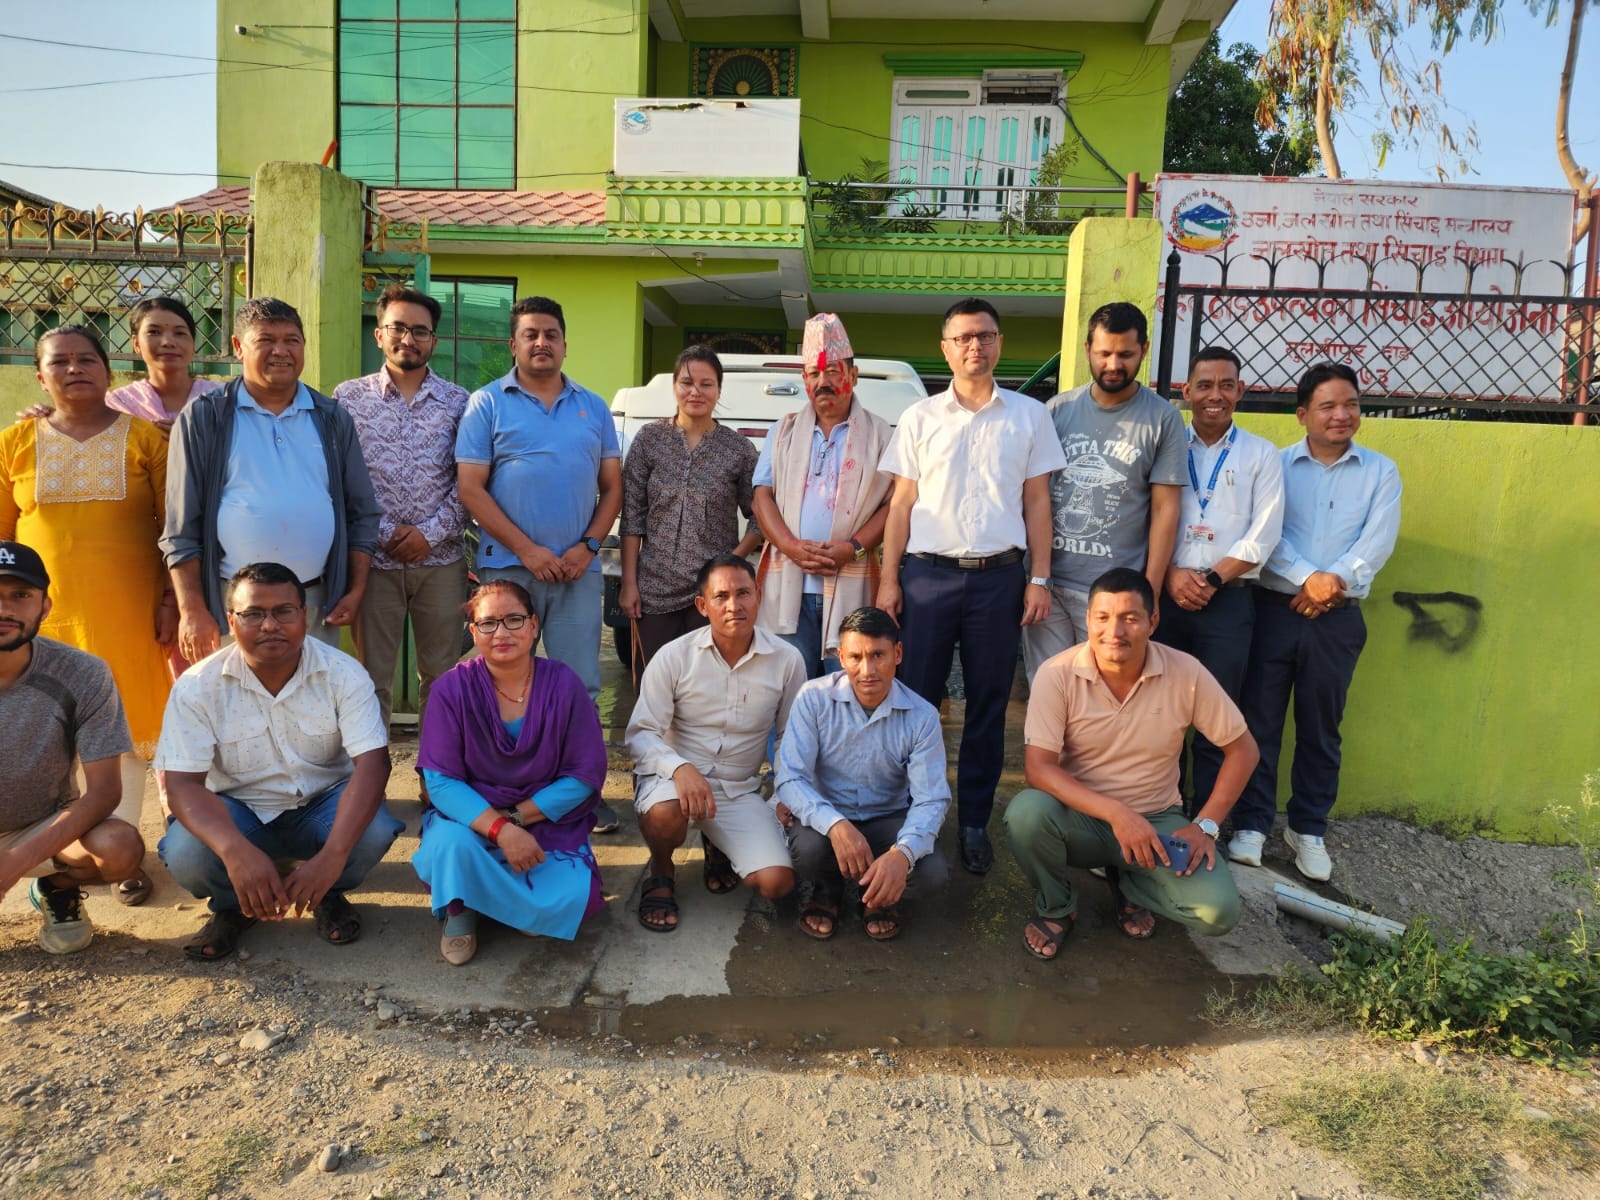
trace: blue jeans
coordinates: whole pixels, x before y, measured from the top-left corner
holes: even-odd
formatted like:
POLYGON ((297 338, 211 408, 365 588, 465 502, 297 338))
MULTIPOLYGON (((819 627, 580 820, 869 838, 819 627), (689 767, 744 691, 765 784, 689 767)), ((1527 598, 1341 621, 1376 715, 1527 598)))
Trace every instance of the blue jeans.
POLYGON ((805 662, 808 680, 840 670, 840 663, 835 655, 823 653, 822 619, 823 597, 820 593, 810 593, 802 595, 795 634, 777 634, 777 636, 800 652, 805 662))
POLYGON ((580 580, 560 583, 539 582, 524 566, 479 568, 479 580, 509 579, 525 587, 533 601, 533 614, 538 621, 540 638, 549 657, 561 662, 576 672, 584 684, 592 701, 597 698, 600 690, 599 652, 603 609, 603 577, 600 571, 588 571, 580 580))
MULTIPOLYGON (((272 859, 308 860, 322 849, 331 830, 345 783, 339 784, 297 809, 287 811, 265 824, 248 806, 226 795, 220 796, 236 828, 257 848, 272 859)), ((197 898, 208 898, 211 911, 237 910, 240 905, 227 870, 219 856, 182 824, 171 818, 158 847, 159 856, 176 882, 197 898)), ((332 890, 343 892, 356 888, 383 857, 404 826, 381 805, 350 854, 332 890)))

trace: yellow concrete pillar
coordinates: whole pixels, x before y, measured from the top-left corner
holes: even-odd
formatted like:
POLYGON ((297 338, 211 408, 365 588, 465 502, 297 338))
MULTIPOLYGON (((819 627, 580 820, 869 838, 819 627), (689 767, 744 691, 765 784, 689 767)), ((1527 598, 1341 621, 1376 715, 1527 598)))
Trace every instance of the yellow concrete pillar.
MULTIPOLYGON (((1066 275, 1059 386, 1064 391, 1091 382, 1084 348, 1089 317, 1099 306, 1116 301, 1130 302, 1142 309, 1153 325, 1155 299, 1162 258, 1162 225, 1154 219, 1097 217, 1080 221, 1070 236, 1066 275)), ((1139 377, 1148 383, 1153 361, 1148 354, 1139 377)))
POLYGON ((363 239, 362 184, 335 171, 310 163, 272 162, 262 164, 255 175, 252 205, 254 220, 253 289, 256 296, 275 296, 296 307, 305 325, 307 348, 304 382, 327 394, 340 382, 361 374, 361 278, 363 239))

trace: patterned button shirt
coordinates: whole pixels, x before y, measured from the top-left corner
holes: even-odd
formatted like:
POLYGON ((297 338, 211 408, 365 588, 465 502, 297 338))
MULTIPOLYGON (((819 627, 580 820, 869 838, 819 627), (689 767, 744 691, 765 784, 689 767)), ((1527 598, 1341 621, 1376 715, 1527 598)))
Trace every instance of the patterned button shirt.
POLYGON ((692 450, 674 420, 667 418, 643 426, 630 444, 624 467, 624 499, 620 533, 643 538, 638 561, 638 585, 644 613, 669 613, 693 604, 695 575, 709 558, 732 550, 740 539, 738 515, 751 516, 753 498, 752 475, 758 457, 748 438, 719 423, 703 435, 692 450))
POLYGON ((415 397, 408 404, 395 387, 385 366, 375 373, 339 384, 332 397, 350 413, 381 509, 378 550, 372 564, 375 569, 438 566, 456 562, 464 552, 462 537, 467 518, 457 494, 455 448, 456 433, 469 396, 466 390, 439 377, 430 367, 415 397), (416 526, 432 548, 420 562, 405 565, 382 551, 402 523, 416 526))

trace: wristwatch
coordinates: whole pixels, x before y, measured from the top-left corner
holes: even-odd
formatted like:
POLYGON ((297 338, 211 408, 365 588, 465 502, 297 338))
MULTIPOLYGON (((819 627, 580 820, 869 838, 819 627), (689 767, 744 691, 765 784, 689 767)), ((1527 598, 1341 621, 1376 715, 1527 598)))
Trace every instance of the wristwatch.
POLYGON ((592 554, 598 555, 601 548, 601 543, 598 538, 591 536, 587 536, 582 539, 582 544, 586 546, 592 554))
POLYGON ((916 866, 916 859, 911 849, 902 842, 897 842, 892 849, 898 850, 908 863, 908 870, 907 877, 909 878, 916 866))
POLYGON ((1204 578, 1207 584, 1216 589, 1220 589, 1225 586, 1225 581, 1215 569, 1209 569, 1204 572, 1204 578))
POLYGON ((1219 833, 1219 827, 1216 822, 1208 818, 1201 817, 1195 820, 1194 825, 1214 841, 1217 840, 1219 833))
POLYGON ((1027 580, 1029 585, 1049 588, 1050 584, 1050 577, 1031 577, 1027 580))
POLYGON ((868 552, 862 543, 853 536, 847 540, 854 549, 854 561, 861 561, 867 556, 868 552))

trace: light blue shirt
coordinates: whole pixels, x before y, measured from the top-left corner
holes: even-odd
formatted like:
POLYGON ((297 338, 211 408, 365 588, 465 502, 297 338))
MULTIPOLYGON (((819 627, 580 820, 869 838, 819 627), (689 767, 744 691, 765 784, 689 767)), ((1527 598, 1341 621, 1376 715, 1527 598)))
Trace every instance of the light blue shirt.
POLYGON ((239 389, 231 448, 219 504, 217 534, 221 549, 221 576, 226 580, 247 563, 277 562, 289 567, 304 582, 322 576, 335 536, 334 500, 330 495, 327 458, 312 412, 314 405, 308 389, 301 383, 293 402, 278 415, 261 407, 243 386, 239 389))
MULTIPOLYGON (((824 543, 832 539, 833 518, 838 494, 839 476, 849 421, 841 419, 825 437, 820 427, 814 427, 808 472, 804 483, 798 525, 790 529, 797 538, 824 543)), ((753 486, 775 488, 775 474, 771 459, 774 437, 770 432, 762 446, 752 481, 753 486)), ((821 594, 824 589, 822 576, 807 573, 804 577, 803 593, 821 594)))
POLYGON ((931 852, 950 801, 944 744, 938 711, 896 679, 884 701, 870 714, 859 704, 846 673, 836 672, 806 683, 796 696, 778 756, 776 797, 805 825, 825 835, 840 820, 860 821, 905 812, 899 839, 918 861, 931 852))
MULTIPOLYGON (((456 461, 489 467, 488 493, 512 522, 532 540, 558 556, 581 540, 596 511, 600 462, 621 457, 611 411, 600 396, 563 376, 564 388, 551 409, 519 385, 515 370, 472 394, 459 426, 456 442, 456 461)), ((477 557, 478 567, 518 566, 517 555, 487 535, 480 542, 477 557)), ((602 568, 597 555, 588 569, 596 573, 602 568)))
POLYGON ((1283 469, 1285 504, 1282 535, 1261 574, 1261 584, 1273 590, 1294 595, 1314 571, 1331 572, 1344 580, 1349 598, 1368 597, 1373 580, 1392 554, 1399 531, 1402 486, 1395 462, 1368 448, 1354 444, 1335 462, 1327 467, 1313 458, 1304 439, 1280 451, 1283 469))

